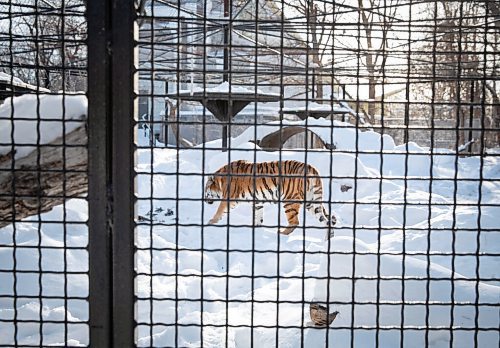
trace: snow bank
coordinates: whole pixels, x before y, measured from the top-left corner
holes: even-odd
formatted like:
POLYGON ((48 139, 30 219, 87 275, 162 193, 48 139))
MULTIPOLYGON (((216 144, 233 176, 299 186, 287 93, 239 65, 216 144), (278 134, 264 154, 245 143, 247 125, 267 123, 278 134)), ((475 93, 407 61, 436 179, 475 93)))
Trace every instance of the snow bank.
MULTIPOLYGON (((16 224, 15 234, 12 224, 0 230, 0 296, 13 296, 15 291, 17 295, 17 319, 29 321, 17 323, 17 341, 19 345, 38 345, 41 341, 39 336, 40 326, 35 322, 41 319, 54 322, 43 324, 43 345, 75 346, 88 345, 89 339, 88 325, 84 322, 89 319, 88 296, 88 255, 88 240, 87 227, 83 224, 88 218, 87 203, 84 199, 74 199, 66 202, 65 206, 59 205, 41 216, 42 221, 61 221, 41 224, 29 222, 35 218, 28 218, 25 222, 16 224), (69 322, 67 341, 64 336, 64 318, 69 322), (8 272, 14 269, 14 261, 16 270, 16 284, 12 273, 8 272), (64 296, 72 297, 65 308, 64 296), (34 297, 41 294, 43 298, 41 303, 34 297), (62 223, 64 215, 67 221, 66 229, 62 223), (39 266, 44 273, 39 277, 39 266), (32 248, 40 246, 39 252, 32 248), (62 249, 54 249, 55 245, 62 249), (65 257, 66 252, 66 267, 64 263, 65 257)), ((14 345, 14 326, 8 322, 3 322, 0 326, 0 345, 14 345)), ((14 303, 12 298, 4 297, 0 299, 0 319, 14 320, 14 303)))
POLYGON ((0 155, 5 154, 14 149, 16 158, 21 158, 32 151, 37 147, 28 145, 46 144, 62 137, 64 133, 68 133, 80 126, 84 123, 87 112, 87 100, 85 96, 81 95, 39 95, 27 94, 25 95, 6 99, 0 107, 0 151, 0 155), (13 144, 13 146, 9 145, 4 144, 13 144))

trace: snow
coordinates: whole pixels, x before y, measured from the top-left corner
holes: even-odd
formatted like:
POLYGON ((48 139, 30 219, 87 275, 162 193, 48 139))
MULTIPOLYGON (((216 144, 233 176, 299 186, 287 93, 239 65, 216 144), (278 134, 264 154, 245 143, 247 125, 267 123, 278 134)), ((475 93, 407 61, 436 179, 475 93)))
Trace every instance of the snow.
POLYGON ((12 84, 13 86, 30 89, 34 91, 43 92, 51 92, 48 89, 33 85, 26 83, 20 79, 11 75, 7 74, 3 72, 0 72, 0 82, 8 84, 12 84))
MULTIPOLYGON (((43 325, 43 344, 48 345, 59 345, 78 346, 87 345, 89 340, 88 322, 88 277, 83 273, 88 271, 88 240, 87 227, 83 224, 87 219, 87 202, 83 199, 74 199, 67 202, 64 210, 63 204, 40 216, 43 221, 53 221, 40 224, 40 230, 38 230, 39 223, 28 222, 34 218, 29 218, 23 223, 17 223, 15 233, 12 225, 0 229, 0 297, 0 318, 6 320, 14 320, 14 303, 12 298, 7 296, 14 296, 14 277, 10 271, 14 268, 14 259, 16 268, 17 320, 29 320, 33 322, 18 322, 17 340, 19 345, 38 345, 40 341, 40 326, 35 322, 41 319, 51 321, 43 325), (69 322, 67 340, 64 336, 64 318, 69 322), (29 296, 40 296, 44 297, 41 303, 29 296), (67 222, 66 231, 62 223, 65 212, 67 222), (70 298, 65 308, 64 295, 70 298), (39 262, 43 273, 38 277, 39 262), (64 265, 64 254, 66 250, 66 269, 64 265), (32 248, 40 246, 39 252, 32 248), (62 249, 65 245, 69 249, 62 249), (15 242, 16 248, 12 248, 15 242), (67 280, 65 283, 65 271, 67 280)), ((14 327, 12 323, 4 322, 0 326, 0 344, 7 345, 14 343, 14 327)))
MULTIPOLYGON (((204 327, 202 339, 197 326, 201 323, 219 325, 253 325, 253 344, 267 347, 277 346, 275 324, 291 328, 279 330, 279 347, 324 346, 327 331, 306 328, 302 337, 299 327, 309 322, 308 301, 330 302, 330 308, 341 313, 329 331, 329 345, 349 346, 351 319, 355 326, 376 327, 376 305, 351 305, 352 300, 373 303, 377 301, 377 285, 380 293, 380 325, 397 327, 380 333, 380 346, 399 346, 400 338, 398 329, 401 324, 401 301, 405 302, 405 323, 409 328, 426 326, 426 302, 432 302, 428 307, 429 325, 448 328, 451 322, 449 302, 456 302, 454 327, 474 328, 475 312, 472 305, 476 300, 476 285, 479 295, 478 304, 499 303, 500 289, 498 281, 475 282, 477 259, 480 277, 498 279, 500 262, 497 257, 481 256, 476 259, 476 252, 498 254, 500 242, 499 223, 500 165, 498 157, 459 157, 450 150, 424 148, 413 142, 397 147, 390 136, 354 128, 350 124, 334 121, 308 119, 296 122, 282 121, 250 128, 238 137, 230 139, 230 152, 220 152, 221 140, 200 145, 192 150, 138 150, 138 212, 146 217, 151 210, 162 208, 154 217, 153 229, 148 225, 138 226, 139 247, 156 249, 138 252, 138 270, 145 275, 150 271, 150 264, 164 276, 154 277, 152 293, 155 298, 201 299, 199 301, 181 301, 176 308, 175 301, 153 301, 153 322, 164 324, 153 329, 153 345, 175 346, 175 329, 173 319, 177 310, 179 322, 187 326, 178 327, 179 345, 218 347, 250 347, 250 329, 238 327, 229 328, 227 342, 224 328, 204 327), (339 220, 334 237, 328 242, 323 241, 324 231, 311 215, 301 216, 302 227, 289 236, 278 236, 275 225, 286 217, 275 205, 265 205, 264 226, 252 229, 252 206, 242 204, 232 211, 227 221, 214 226, 192 227, 208 221, 218 206, 203 205, 203 173, 211 173, 230 160, 266 161, 280 159, 279 152, 264 152, 251 142, 279 129, 280 126, 305 126, 336 147, 336 151, 287 151, 281 153, 281 159, 307 160, 333 181, 323 179, 326 198, 339 220), (339 190, 343 184, 353 186, 346 193, 339 190), (364 279, 357 280, 353 291, 352 274, 364 279), (455 279, 453 300, 451 294, 451 277, 455 279), (174 216, 166 216, 163 211, 175 211, 174 216), (480 192, 481 199, 480 215, 477 207, 480 192), (239 227, 226 229, 226 222, 239 227), (488 180, 479 185, 479 175, 488 180), (431 277, 444 280, 427 280, 427 271, 431 277), (427 282, 430 290, 427 300, 427 282)), ((140 346, 150 345, 149 318, 150 277, 142 276, 138 278, 138 296, 145 301, 139 305, 140 346)), ((493 329, 500 325, 497 307, 479 306, 480 327, 493 329)), ((355 347, 375 346, 375 330, 354 330, 355 347)), ((405 347, 425 346, 425 330, 407 330, 405 334, 405 347)), ((474 331, 456 330, 453 346, 466 347, 473 345, 474 331)), ((430 346, 438 348, 449 341, 449 333, 445 330, 430 330, 429 335, 430 346)), ((499 335, 481 331, 477 338, 483 347, 496 343, 499 335)))
POLYGON ((314 102, 310 102, 306 103, 302 103, 305 105, 300 105, 299 107, 287 108, 283 108, 283 112, 292 111, 302 110, 305 111, 330 111, 337 112, 354 113, 352 109, 348 107, 346 103, 343 103, 343 105, 339 105, 321 104, 314 102))
POLYGON ((259 89, 250 89, 240 86, 232 84, 229 84, 229 82, 223 82, 215 86, 209 88, 193 87, 188 90, 179 90, 178 93, 180 95, 190 93, 188 94, 199 93, 204 92, 208 94, 211 93, 221 93, 248 94, 252 95, 259 94, 273 95, 277 96, 276 94, 270 93, 265 93, 259 89))
MULTIPOLYGON (((220 139, 191 149, 141 148, 137 149, 137 213, 153 219, 153 224, 139 223, 136 230, 136 245, 138 345, 199 347, 230 346, 299 347, 336 346, 349 346, 352 333, 355 347, 375 347, 375 329, 350 330, 351 326, 373 328, 378 324, 387 328, 379 332, 380 347, 400 346, 401 313, 404 312, 404 347, 425 347, 425 325, 445 328, 428 331, 429 347, 449 346, 450 303, 454 302, 454 347, 471 347, 477 332, 479 346, 488 347, 498 344, 500 288, 500 259, 494 255, 500 252, 500 161, 498 156, 461 157, 449 150, 424 148, 413 142, 397 147, 391 137, 336 121, 308 119, 300 122, 276 122, 248 129, 238 137, 230 139, 230 151, 220 152, 220 139), (254 162, 280 159, 304 160, 317 167, 323 178, 326 209, 335 213, 338 219, 334 237, 325 242, 323 228, 311 215, 300 214, 301 225, 289 236, 278 235, 276 225, 285 221, 284 213, 275 205, 264 205, 264 226, 252 229, 252 210, 250 204, 240 204, 219 225, 198 227, 211 218, 218 206, 202 203, 205 176, 231 160, 246 159, 254 162), (335 145, 335 150, 264 152, 251 142, 279 129, 280 125, 305 125, 328 143, 335 145), (326 303, 340 314, 328 330, 309 327, 309 301, 326 303), (480 327, 490 331, 460 330, 475 327, 476 313, 480 327), (352 189, 342 192, 341 185, 350 185, 352 189), (227 222, 240 227, 225 228, 227 222), (150 317, 156 325, 150 330, 150 317), (475 281, 476 276, 490 280, 475 281)), ((43 324, 44 344, 88 345, 88 278, 86 274, 88 267, 87 202, 83 199, 73 199, 41 216, 42 221, 69 221, 65 229, 61 223, 35 223, 31 217, 24 222, 0 230, 0 319, 14 320, 13 300, 14 286, 19 297, 16 304, 18 319, 54 320, 55 324, 43 324), (29 297, 41 293, 56 299, 43 299, 42 303, 29 297), (65 317, 70 321, 67 338, 61 328, 65 317), (66 294, 72 298, 65 309, 62 298, 66 294), (17 272, 16 286, 12 272, 15 258, 17 272), (47 273, 38 276, 39 264, 47 273), (63 272, 69 272, 66 284, 63 272)), ((18 344, 36 344, 39 340, 39 326, 34 323, 18 323, 18 344)), ((0 344, 13 344, 13 324, 5 321, 0 328, 0 344)), ((84 101, 67 97, 66 118, 80 114, 84 101)), ((20 116, 32 115, 33 108, 19 102, 20 116)), ((139 131, 138 146, 149 146, 148 134, 139 131)))
POLYGON ((20 79, 11 75, 7 74, 3 72, 0 72, 0 81, 2 82, 6 82, 10 83, 11 81, 16 85, 21 85, 25 83, 20 79))
MULTIPOLYGON (((41 145, 50 143, 58 138, 62 138, 65 130, 66 134, 84 124, 87 107, 87 100, 85 96, 81 95, 41 95, 28 94, 21 96, 12 98, 7 98, 0 107, 0 155, 8 153, 14 149, 15 153, 15 158, 22 158, 35 149, 37 144, 41 145)), ((57 143, 62 144, 62 139, 57 143)))

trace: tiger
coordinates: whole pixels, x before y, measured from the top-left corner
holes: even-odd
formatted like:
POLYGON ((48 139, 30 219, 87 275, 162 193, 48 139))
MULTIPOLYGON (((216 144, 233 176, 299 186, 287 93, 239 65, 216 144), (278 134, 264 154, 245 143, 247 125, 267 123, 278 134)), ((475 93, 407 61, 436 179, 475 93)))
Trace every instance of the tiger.
POLYGON ((288 226, 280 228, 278 232, 284 235, 288 235, 294 231, 299 224, 299 211, 304 201, 307 211, 316 217, 318 221, 329 228, 325 240, 334 235, 331 229, 337 222, 335 215, 328 216, 322 203, 323 197, 323 185, 318 171, 314 166, 295 160, 274 161, 255 163, 242 160, 237 160, 221 167, 212 175, 208 179, 205 186, 205 201, 209 204, 213 204, 216 199, 221 201, 213 217, 209 220, 209 224, 216 224, 229 210, 234 208, 242 201, 253 201, 254 225, 259 226, 263 225, 263 205, 267 202, 276 203, 281 201, 288 221, 288 226))

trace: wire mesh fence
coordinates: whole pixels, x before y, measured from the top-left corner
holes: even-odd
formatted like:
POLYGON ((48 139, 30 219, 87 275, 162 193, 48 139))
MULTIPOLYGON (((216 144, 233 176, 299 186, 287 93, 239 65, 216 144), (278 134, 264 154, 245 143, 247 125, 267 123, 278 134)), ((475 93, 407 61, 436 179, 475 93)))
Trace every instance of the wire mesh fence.
POLYGON ((498 79, 499 6, 493 1, 362 0, 358 1, 225 0, 61 1, 34 0, 0 3, 1 106, 0 121, 0 346, 185 347, 414 347, 492 347, 500 344, 499 210, 500 170, 499 156, 500 107, 498 79))
POLYGON ((499 344, 498 267, 497 175, 498 119, 498 6, 492 2, 342 1, 225 1, 145 1, 139 17, 139 111, 137 161, 137 319, 138 346, 383 346, 487 346, 499 344))
POLYGON ((87 101, 85 96, 86 84, 86 26, 84 1, 75 0, 59 1, 10 1, 0 3, 0 323, 0 347, 27 347, 89 345, 87 203, 86 199, 87 173, 87 101))

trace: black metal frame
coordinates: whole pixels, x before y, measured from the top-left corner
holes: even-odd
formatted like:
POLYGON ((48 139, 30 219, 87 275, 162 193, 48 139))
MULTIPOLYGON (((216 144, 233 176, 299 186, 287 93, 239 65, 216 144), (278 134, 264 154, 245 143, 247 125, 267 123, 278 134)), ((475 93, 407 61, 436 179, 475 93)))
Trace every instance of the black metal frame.
POLYGON ((93 347, 132 347, 135 341, 134 310, 134 150, 135 98, 135 74, 134 43, 136 15, 136 2, 132 0, 116 1, 105 1, 95 0, 88 3, 89 37, 89 121, 91 125, 89 135, 89 212, 90 285, 91 343, 93 347))
MULTIPOLYGON (((352 125, 361 129, 365 101, 346 95, 346 84, 359 90, 366 84, 361 58, 364 53, 360 43, 363 33, 361 12, 349 23, 332 23, 357 30, 358 47, 349 51, 356 61, 349 68, 332 66, 319 69, 312 60, 313 48, 306 42, 293 47, 286 44, 288 32, 296 26, 310 36, 312 27, 301 22, 289 22, 281 12, 278 22, 260 18, 258 7, 251 19, 235 19, 230 0, 221 0, 222 16, 209 30, 221 32, 221 43, 208 43, 205 36, 201 41, 184 44, 175 35, 156 32, 154 26, 145 29, 146 36, 139 37, 138 22, 173 22, 186 31, 209 28, 206 6, 190 23, 199 27, 189 30, 180 1, 90 0, 87 4, 88 59, 86 67, 72 67, 64 60, 55 66, 46 66, 37 59, 32 65, 15 63, 12 55, 0 63, 4 70, 26 69, 35 71, 37 85, 34 90, 38 96, 53 93, 41 88, 39 73, 45 69, 63 72, 62 80, 76 71, 88 71, 88 208, 88 247, 67 246, 67 233, 72 223, 82 225, 86 223, 69 221, 64 210, 62 221, 46 221, 41 218, 41 198, 38 194, 37 234, 38 244, 25 246, 17 241, 18 219, 14 213, 12 239, 0 242, 0 249, 12 250, 12 266, 0 267, 0 274, 13 274, 13 294, 0 294, 0 299, 13 301, 13 318, 0 318, 0 323, 12 325, 14 332, 14 341, 0 346, 38 346, 21 344, 16 334, 25 323, 39 325, 40 347, 43 343, 43 324, 64 324, 64 340, 69 340, 68 327, 73 324, 65 313, 64 320, 45 320, 40 306, 37 320, 19 318, 18 302, 24 298, 36 299, 41 305, 45 299, 63 301, 66 309, 70 300, 89 301, 89 319, 78 324, 89 326, 90 347, 133 347, 137 345, 139 326, 147 327, 150 347, 154 345, 153 334, 156 327, 173 327, 175 344, 179 346, 180 330, 186 327, 197 328, 201 338, 206 328, 224 328, 225 346, 229 345, 229 328, 244 328, 250 331, 249 346, 255 345, 255 329, 274 329, 276 342, 280 341, 281 330, 295 330, 302 347, 305 339, 306 325, 308 299, 305 295, 306 281, 349 282, 351 290, 347 299, 338 300, 327 290, 327 307, 343 306, 351 311, 350 322, 342 325, 333 324, 326 332, 325 346, 335 344, 336 332, 350 332, 350 346, 355 347, 358 332, 374 332, 374 344, 380 347, 384 332, 399 332, 400 347, 407 345, 409 332, 424 332, 424 345, 429 345, 431 331, 441 331, 449 335, 450 347, 459 340, 458 332, 473 332, 473 344, 479 347, 481 332, 496 334, 491 343, 500 343, 500 329, 480 324, 481 308, 500 309, 500 302, 480 302, 480 282, 499 283, 498 275, 481 275, 481 259, 487 257, 500 258, 500 250, 485 249, 481 236, 498 233, 500 228, 482 225, 481 208, 500 206, 500 201, 484 202, 481 189, 486 184, 496 183, 498 178, 484 178, 485 156, 499 157, 498 153, 485 153, 485 134, 500 131, 500 124, 486 127, 485 118, 487 108, 500 107, 499 103, 473 99, 477 91, 486 96, 486 82, 493 80, 500 84, 498 76, 488 76, 490 61, 499 62, 498 54, 488 51, 488 34, 496 33, 497 47, 500 35, 498 21, 500 8, 485 1, 483 52, 473 52, 484 58, 478 75, 466 75, 469 62, 463 60, 467 52, 461 45, 467 32, 478 27, 463 26, 465 5, 461 4, 454 24, 438 23, 437 15, 433 25, 411 26, 417 14, 410 10, 408 19, 397 30, 408 34, 401 48, 389 53, 384 45, 378 52, 385 56, 393 53, 404 59, 403 68, 396 77, 382 69, 382 87, 389 86, 391 78, 406 80, 404 101, 379 100, 381 119, 372 129, 382 134, 401 132, 405 141, 412 139, 411 132, 424 131, 430 136, 430 172, 424 177, 409 177, 410 145, 406 144, 403 176, 390 176, 391 180, 403 182, 402 199, 386 203, 381 196, 385 175, 376 178, 362 175, 356 161, 353 175, 335 176, 335 180, 354 180, 353 200, 336 201, 332 191, 323 201, 328 211, 338 203, 353 209, 353 223, 337 225, 337 232, 350 231, 353 237, 352 250, 334 250, 335 239, 326 241, 327 251, 306 251, 306 226, 298 228, 293 235, 303 235, 302 251, 283 250, 284 237, 276 235, 276 248, 258 249, 254 235, 246 248, 231 247, 231 232, 240 228, 256 229, 255 223, 231 224, 229 213, 220 228, 226 247, 207 247, 206 207, 200 207, 201 223, 186 220, 154 221, 152 217, 156 202, 170 204, 178 215, 182 202, 201 203, 203 197, 184 197, 179 186, 173 187, 175 198, 154 197, 153 175, 179 181, 180 176, 206 179, 212 172, 181 172, 179 161, 181 153, 201 153, 203 169, 206 164, 205 154, 215 150, 204 143, 197 148, 183 149, 175 143, 175 172, 155 171, 152 157, 149 170, 137 169, 134 155, 138 151, 157 151, 161 147, 135 145, 138 124, 136 103, 138 98, 149 98, 153 114, 156 100, 167 96, 180 101, 189 94, 179 92, 182 83, 189 82, 188 74, 196 75, 195 82, 205 88, 217 73, 234 88, 247 84, 241 76, 253 78, 254 93, 240 95, 236 92, 221 93, 214 107, 209 107, 208 92, 191 93, 189 97, 203 102, 209 111, 220 110, 214 119, 205 109, 198 119, 177 118, 173 125, 180 127, 201 127, 205 141, 205 130, 224 121, 223 144, 218 150, 226 150, 227 163, 249 151, 256 162, 257 151, 233 147, 226 135, 237 127, 255 126, 254 137, 257 141, 257 127, 266 128, 256 106, 243 121, 231 118, 251 101, 258 102, 257 84, 265 73, 275 78, 268 86, 280 88, 277 120, 281 130, 285 128, 285 78, 296 74, 312 92, 294 99, 307 103, 318 96, 315 83, 321 78, 332 77, 328 86, 342 85, 342 97, 335 101, 333 95, 323 100, 328 106, 340 101, 350 102, 357 116, 352 125), (233 255, 251 255, 251 274, 205 274, 204 253, 223 253, 227 268, 233 255), (200 296, 181 297, 177 289, 172 297, 153 293, 153 277, 170 277, 176 286, 187 277, 199 277, 200 296), (440 133, 454 136, 454 178, 434 178, 432 163, 449 154, 434 151, 440 133), (293 300, 280 298, 278 291, 274 300, 256 299, 257 280, 273 280, 278 288, 283 281, 301 281, 301 293, 293 300), (433 71, 415 72, 411 54, 416 53, 412 33, 427 30, 433 50, 425 51, 433 71), (261 47, 257 44, 259 37, 270 32, 276 40, 269 48, 278 57, 274 67, 259 70, 261 47), (63 247, 42 245, 42 223, 60 223, 63 227, 63 247), (438 99, 436 85, 452 80, 458 89, 470 83, 469 98, 458 95, 448 101, 438 99), (461 179, 458 174, 461 155, 479 156, 480 160, 479 177, 461 179), (89 270, 80 272, 68 271, 67 250, 89 251, 89 270), (89 297, 68 295, 68 278, 70 274, 89 276, 89 297), (42 254, 47 249, 64 252, 64 271, 45 271, 42 266, 42 254), (328 274, 324 276, 307 275, 304 270, 307 256, 328 256, 328 274), (410 86, 423 76, 432 85, 430 101, 410 101, 410 86), (230 304, 251 304, 250 324, 231 324, 228 315, 230 304), (42 277, 48 275, 64 276, 64 296, 45 296, 42 277), (458 38, 458 52, 440 52, 438 44, 443 26, 455 30, 458 38), (179 313, 182 301, 200 303, 200 323, 181 323, 179 313), (451 207, 453 227, 431 227, 431 208, 451 207), (154 322, 155 301, 175 301, 172 323, 154 322), (201 253, 200 273, 181 273, 179 265, 183 252, 201 253), (280 275, 281 256, 295 256, 301 259, 302 273, 298 275, 280 275), (393 251, 382 250, 380 241, 384 232, 395 230, 402 233, 401 250, 393 251), (356 183, 370 179, 379 191, 374 202, 359 201, 356 183), (25 296, 18 289, 18 277, 35 273, 39 287, 38 294, 25 296), (268 315, 276 319, 276 325, 255 324, 255 306, 271 302, 275 309, 268 315), (422 206, 428 207, 427 226, 407 226, 408 209, 422 206), (303 317, 293 325, 279 324, 282 304, 296 305, 303 317), (457 208, 473 207, 478 209, 476 227, 459 227, 457 208), (402 227, 382 223, 382 208, 403 206, 402 227), (230 299, 231 282, 243 279, 251 283, 250 299, 230 299), (478 185, 479 193, 476 202, 458 201, 459 181, 478 185), (459 257, 474 257, 474 276, 460 280, 455 274, 459 257), (200 229, 200 247, 180 246, 181 230, 186 227, 200 229), (387 276, 382 273, 382 257, 402 256, 401 274, 387 276), (453 202, 436 202, 432 200, 433 184, 452 184, 453 202), (266 252, 277 256, 276 268, 263 275, 255 271, 258 257, 266 252), (154 252, 174 254, 174 272, 157 270, 153 258, 154 252), (436 276, 431 273, 431 260, 436 257, 450 258, 451 276, 436 276), (359 226, 359 210, 369 205, 380 212, 375 226, 359 226), (428 182, 428 201, 409 201, 410 183, 428 182), (351 257, 351 274, 331 275, 331 258, 351 257), (377 236, 377 250, 358 251, 355 237, 368 232, 377 236), (439 55, 457 54, 456 76, 442 75, 439 55), (206 305, 225 305, 225 317, 217 323, 208 323, 203 313, 206 305), (419 257, 426 262, 426 276, 407 275, 407 257, 419 257), (431 301, 431 286, 440 282, 450 282, 450 300, 431 301), (213 279, 224 283, 224 299, 207 299, 203 289, 213 279), (412 250, 404 234, 409 230, 427 233, 425 248, 412 250), (157 246, 153 243, 155 229, 162 227, 172 231, 174 246, 157 246), (376 258, 376 275, 356 274, 356 261, 367 257, 376 258), (356 309, 365 306, 376 308, 374 325, 362 325, 357 322, 356 309), (35 270, 19 269, 19 255, 27 251, 35 251, 39 258, 35 270), (433 251, 431 233, 450 233, 450 250, 433 251), (411 108, 430 108, 430 124, 412 126, 411 108), (457 251, 458 233, 475 233, 475 251, 457 251), (408 325, 406 310, 420 306, 425 308, 425 325, 408 325), (449 325, 440 326, 432 324, 430 311, 443 305, 449 313, 449 325), (455 125, 451 127, 437 126, 439 112, 447 107, 455 107, 455 125), (361 301, 355 284, 362 281, 375 283, 375 298, 361 301), (150 187, 151 197, 137 198, 136 176, 151 176, 150 187), (455 288, 459 282, 470 282, 474 288, 474 302, 459 299, 455 288), (458 322, 456 310, 473 306, 474 326, 463 327, 458 322), (382 298, 381 286, 391 282, 401 287, 401 297, 393 301, 382 298), (425 300, 409 301, 406 292, 411 281, 425 287, 425 300), (234 43, 231 34, 234 29, 255 31, 255 42, 234 43), (382 324, 383 310, 399 307, 400 321, 395 325, 382 324), (186 66, 187 52, 182 45, 201 50, 202 64, 186 66), (403 124, 394 126, 389 124, 389 106, 404 108, 403 124), (136 281, 139 276, 149 277, 150 296, 137 296, 136 281), (232 53, 235 48, 255 57, 254 66, 237 66, 239 56, 232 53), (172 76, 174 90, 158 91, 153 82, 158 74, 165 80, 172 76), (152 4, 168 3, 176 9, 173 15, 155 15, 152 4), (215 47, 222 49, 221 61, 207 68, 207 51, 215 47), (285 63, 291 50, 302 55, 303 67, 295 69, 285 63), (136 270, 135 259, 140 252, 151 257, 146 271, 136 270), (155 51, 174 53, 171 65, 156 62, 155 51), (138 227, 147 229, 150 244, 139 246, 136 237, 138 227), (141 301, 149 305, 149 319, 139 320, 137 307, 141 301), (136 92, 139 75, 149 82, 148 91, 136 92), (143 201, 150 207, 149 217, 137 211, 136 204, 143 201), (152 51, 151 56, 138 64, 141 49, 152 51), (472 130, 481 134, 476 143, 472 144, 472 130), (474 124, 474 112, 484 115, 474 124), (245 98, 244 105, 238 105, 237 97, 245 98)), ((325 150, 347 155, 380 155, 380 173, 384 168, 384 159, 400 153, 384 153, 383 147, 359 150, 359 133, 355 132, 355 149, 335 150, 333 132, 325 150)), ((2 13, 11 19, 4 41, 11 52, 22 39, 13 35, 12 18, 21 14, 12 12, 12 3, 0 5, 2 13)), ((57 37, 42 36, 37 30, 32 40, 35 47, 60 39, 63 47, 80 41, 66 38, 64 31, 57 37)), ((36 21, 56 10, 39 0, 31 8, 36 21)), ((18 93, 13 76, 1 96, 14 96, 18 93)), ((166 128, 173 123, 151 117, 147 123, 150 130, 157 124, 166 128)), ((40 148, 40 100, 37 104, 37 141, 30 145, 40 148)), ((11 131, 8 141, 1 140, 0 146, 20 147, 11 131)), ((324 182, 332 182, 334 164, 330 162, 329 171, 320 174, 324 182)), ((306 141, 303 148, 296 150, 307 162, 311 145, 306 141)), ((387 16, 392 7, 383 5, 369 11, 387 16)), ((16 199, 16 182, 12 179, 12 194, 0 194, 0 199, 16 199)), ((332 44, 331 60, 346 59, 346 52, 337 52, 332 44)), ((308 24, 315 15, 315 8, 307 7, 303 18, 308 24)), ((48 198, 66 199, 67 178, 63 177, 63 195, 53 195, 48 198)), ((63 154, 74 145, 68 144, 63 131, 61 145, 63 154)), ((264 226, 274 228, 287 224, 278 215, 277 222, 264 226)), ((20 170, 13 159, 11 167, 0 171, 13 173, 20 170)), ((341 12, 356 10, 339 2, 341 12)), ((58 15, 64 18, 69 10, 62 6, 58 15)), ((288 150, 278 147, 280 161, 288 150)), ((304 129, 310 129, 311 118, 305 118, 304 129)), ((73 173, 64 166, 53 172, 73 173)), ((0 120, 14 121, 14 113, 0 120)), ((65 116, 58 121, 66 129, 65 116)), ((281 132, 276 136, 280 145, 283 141, 281 132)), ((288 0, 275 1, 283 7, 288 0)), ((43 171, 38 170, 38 186, 43 171)), ((420 3, 408 0, 405 5, 420 3)), ((314 113, 306 108, 304 115, 314 113)), ((40 167, 40 152, 36 161, 40 167)), ((305 222, 305 212, 299 219, 305 222)))

